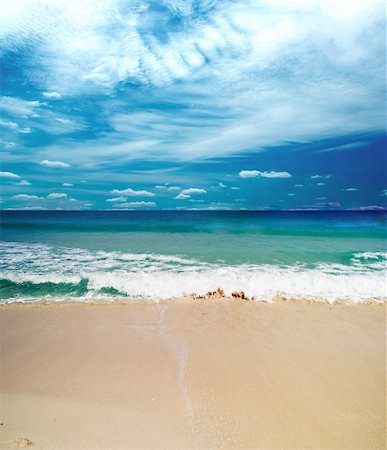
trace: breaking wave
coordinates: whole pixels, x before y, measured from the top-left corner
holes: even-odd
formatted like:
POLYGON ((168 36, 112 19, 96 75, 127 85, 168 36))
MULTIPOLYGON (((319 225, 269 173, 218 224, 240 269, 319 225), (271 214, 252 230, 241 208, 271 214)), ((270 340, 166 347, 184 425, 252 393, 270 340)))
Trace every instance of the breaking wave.
POLYGON ((288 265, 252 264, 228 265, 222 262, 210 263, 175 255, 142 254, 98 251, 92 252, 82 249, 62 248, 39 244, 4 242, 0 244, 1 259, 0 266, 0 303, 47 301, 114 299, 125 297, 129 299, 166 299, 194 294, 203 295, 220 287, 228 297, 235 291, 242 291, 250 298, 260 301, 271 301, 278 296, 330 301, 341 300, 359 302, 371 299, 378 301, 386 301, 386 281, 387 255, 382 252, 371 252, 353 253, 346 264, 319 263, 312 265, 300 264, 288 265))

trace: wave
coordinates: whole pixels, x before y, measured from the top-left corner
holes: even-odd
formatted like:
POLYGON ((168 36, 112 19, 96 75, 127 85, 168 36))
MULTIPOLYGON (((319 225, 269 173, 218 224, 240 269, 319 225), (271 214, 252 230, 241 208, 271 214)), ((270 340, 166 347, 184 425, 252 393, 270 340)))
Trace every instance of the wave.
POLYGON ((250 298, 263 301, 271 301, 279 296, 317 300, 325 300, 331 302, 337 299, 358 302, 372 299, 385 302, 386 296, 385 276, 387 265, 387 255, 382 252, 353 253, 349 264, 336 264, 320 263, 310 267, 302 263, 290 266, 283 265, 255 264, 229 265, 222 263, 211 264, 177 255, 136 254, 115 252, 92 252, 82 249, 57 248, 42 244, 6 243, 0 244, 2 259, 0 263, 0 302, 5 303, 17 301, 35 301, 39 298, 54 301, 73 298, 82 299, 102 298, 113 299, 124 297, 132 299, 151 299, 158 300, 185 296, 193 294, 203 295, 220 287, 228 297, 235 291, 242 291, 250 298))

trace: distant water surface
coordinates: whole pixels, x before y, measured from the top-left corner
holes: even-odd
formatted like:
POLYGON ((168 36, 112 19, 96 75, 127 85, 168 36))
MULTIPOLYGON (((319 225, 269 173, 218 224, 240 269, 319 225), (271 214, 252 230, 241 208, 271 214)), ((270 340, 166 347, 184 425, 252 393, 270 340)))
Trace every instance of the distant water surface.
POLYGON ((382 212, 346 212, 178 211, 2 211, 1 218, 0 302, 45 300, 50 301, 131 298, 161 299, 191 294, 204 294, 219 287, 229 294, 235 290, 242 291, 258 300, 270 301, 277 295, 324 300, 346 299, 354 302, 372 298, 382 301, 386 298, 386 214, 382 212))

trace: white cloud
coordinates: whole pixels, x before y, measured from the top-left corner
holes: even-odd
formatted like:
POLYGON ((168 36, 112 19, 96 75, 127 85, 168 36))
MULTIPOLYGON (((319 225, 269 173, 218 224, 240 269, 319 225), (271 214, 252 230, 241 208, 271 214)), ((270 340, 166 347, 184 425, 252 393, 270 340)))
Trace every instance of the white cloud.
POLYGON ((169 183, 165 183, 164 185, 156 185, 155 188, 158 189, 165 189, 169 191, 173 191, 180 190, 180 187, 176 186, 170 186, 169 183))
POLYGON ((39 164, 43 166, 57 168, 66 168, 71 167, 71 165, 65 162, 60 161, 42 160, 39 164))
POLYGON ((186 199, 187 199, 191 197, 191 195, 204 194, 208 193, 207 192, 207 191, 201 188, 189 188, 181 191, 181 192, 174 198, 179 200, 186 199))
POLYGON ((344 191, 351 192, 359 191, 359 189, 351 187, 352 188, 348 188, 344 189, 344 191))
POLYGON ((32 184, 26 180, 22 180, 18 183, 17 183, 18 185, 23 186, 29 186, 32 184))
POLYGON ((105 201, 110 202, 116 203, 114 202, 126 202, 127 200, 127 198, 122 196, 118 196, 120 197, 110 198, 105 201))
POLYGON ((65 183, 67 182, 63 183, 62 182, 62 186, 67 187, 71 187, 75 185, 71 183, 65 183))
POLYGON ((282 172, 268 171, 270 172, 261 172, 260 175, 261 177, 270 178, 289 178, 293 176, 289 173, 284 171, 282 172))
POLYGON ((118 190, 120 189, 115 189, 110 192, 113 194, 122 195, 132 197, 153 197, 156 195, 155 194, 146 190, 140 190, 136 191, 131 188, 126 188, 128 189, 118 190))
POLYGON ((304 187, 304 185, 302 184, 296 184, 295 187, 304 187))
MULTIPOLYGON (((384 93, 385 89, 385 25, 384 2, 376 0, 334 1, 330 0, 286 1, 272 0, 208 1, 160 2, 162 14, 154 7, 155 3, 140 0, 123 4, 118 0, 107 0, 98 2, 62 0, 54 2, 13 0, 0 24, 0 34, 6 47, 24 49, 33 45, 34 63, 24 76, 49 93, 92 93, 111 90, 129 80, 150 89, 154 86, 162 87, 165 100, 173 98, 190 105, 183 114, 157 109, 141 113, 108 115, 113 131, 70 147, 68 142, 57 141, 58 156, 76 164, 81 157, 87 163, 109 161, 113 158, 144 159, 162 155, 166 159, 185 160, 210 158, 264 149, 289 142, 305 142, 353 133, 385 131, 384 93), (192 104, 198 113, 190 115, 192 104)), ((103 118, 113 110, 107 102, 102 111, 103 118)), ((49 158, 51 148, 41 149, 41 158, 49 158)))
POLYGON ((186 195, 197 194, 204 194, 208 192, 204 189, 200 188, 187 188, 189 189, 184 189, 181 193, 186 195))
POLYGON ((55 193, 51 193, 46 197, 49 199, 63 199, 68 197, 69 196, 65 193, 59 193, 53 192, 55 193))
POLYGON ((73 121, 69 119, 66 119, 58 117, 54 117, 54 120, 63 124, 69 124, 73 123, 73 121))
POLYGON ((321 182, 317 183, 317 186, 325 186, 325 183, 321 182))
POLYGON ((56 92, 42 92, 42 94, 45 98, 54 99, 60 99, 62 97, 60 93, 56 92))
POLYGON ((239 172, 239 176, 242 178, 255 178, 259 177, 270 178, 290 178, 292 175, 289 173, 284 171, 280 172, 272 171, 267 171, 247 170, 243 170, 239 172))
POLYGON ((320 178, 328 179, 332 177, 332 174, 320 175, 317 174, 315 175, 310 176, 311 179, 322 179, 320 178))
POLYGON ((174 198, 180 200, 189 199, 190 197, 190 195, 186 195, 186 194, 181 193, 179 194, 174 198))
POLYGON ((5 171, 1 171, 0 173, 0 177, 3 178, 17 179, 21 177, 20 176, 14 173, 5 171))
POLYGON ((45 104, 38 101, 29 101, 14 97, 4 96, 0 98, 0 110, 12 116, 21 117, 26 117, 33 116, 41 106, 45 104))
POLYGON ((139 202, 135 202, 121 203, 117 204, 116 206, 120 208, 133 208, 148 207, 152 207, 156 206, 156 203, 154 202, 140 201, 139 202))
POLYGON ((35 195, 22 194, 18 194, 16 195, 15 195, 11 198, 18 200, 24 200, 28 201, 33 200, 39 200, 42 198, 35 195))
POLYGON ((242 178, 255 178, 259 176, 260 175, 260 171, 254 170, 243 170, 239 172, 239 176, 242 178))
POLYGON ((226 185, 224 183, 220 182, 219 184, 218 182, 218 186, 222 188, 226 188, 226 185))
POLYGON ((32 133, 32 129, 29 127, 23 127, 25 128, 21 128, 20 127, 19 132, 23 134, 28 134, 32 133))
POLYGON ((4 148, 9 149, 14 148, 16 147, 16 143, 13 141, 3 141, 2 143, 4 147, 4 148))
POLYGON ((6 121, 0 120, 0 126, 6 127, 7 128, 14 129, 18 128, 18 124, 14 122, 10 121, 6 121))

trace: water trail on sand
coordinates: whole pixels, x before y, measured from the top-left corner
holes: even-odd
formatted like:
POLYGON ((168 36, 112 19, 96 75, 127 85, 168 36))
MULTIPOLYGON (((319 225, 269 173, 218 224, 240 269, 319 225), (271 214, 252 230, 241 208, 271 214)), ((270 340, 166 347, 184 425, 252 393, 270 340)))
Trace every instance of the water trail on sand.
POLYGON ((183 398, 187 414, 190 429, 196 448, 206 448, 203 442, 197 426, 196 426, 194 418, 194 411, 193 406, 186 383, 185 376, 190 350, 188 345, 182 336, 173 335, 169 330, 165 316, 167 309, 167 305, 164 305, 160 310, 157 324, 160 337, 165 343, 169 351, 176 360, 177 364, 177 376, 178 386, 183 398))

